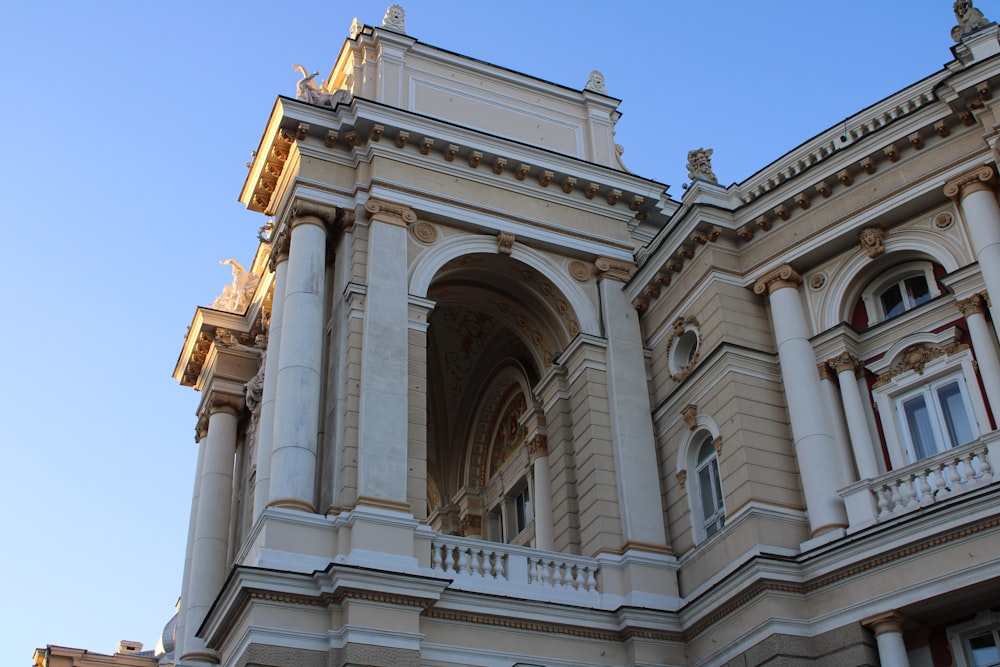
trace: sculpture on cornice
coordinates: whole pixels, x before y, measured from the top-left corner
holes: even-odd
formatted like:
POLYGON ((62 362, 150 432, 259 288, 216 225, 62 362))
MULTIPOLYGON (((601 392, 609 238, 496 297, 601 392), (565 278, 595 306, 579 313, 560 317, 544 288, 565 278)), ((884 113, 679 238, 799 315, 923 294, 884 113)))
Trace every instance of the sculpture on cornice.
POLYGON ((233 282, 225 287, 222 294, 213 301, 212 307, 217 310, 240 313, 244 312, 251 301, 260 277, 249 272, 238 262, 232 259, 220 261, 221 265, 228 265, 232 266, 233 282))
POLYGON ((955 42, 961 41, 962 36, 980 28, 984 27, 990 23, 984 16, 981 11, 974 7, 971 0, 955 0, 953 7, 958 24, 951 29, 951 36, 955 42))
POLYGON ((708 149, 700 148, 695 150, 689 151, 687 168, 688 170, 688 177, 693 180, 697 178, 718 183, 717 178, 712 170, 711 159, 714 149, 708 149))
POLYGON ((382 22, 382 27, 399 33, 406 34, 405 25, 405 11, 401 5, 393 4, 388 7, 382 22))
POLYGON ((590 74, 584 90, 598 93, 604 95, 608 95, 605 85, 605 80, 603 74, 597 70, 593 70, 590 74))
POLYGON ((311 104, 333 108, 339 103, 347 101, 347 91, 340 89, 331 93, 323 92, 328 82, 323 82, 322 86, 316 84, 314 78, 319 75, 318 71, 310 73, 301 64, 296 64, 292 67, 302 75, 296 86, 296 99, 311 104))

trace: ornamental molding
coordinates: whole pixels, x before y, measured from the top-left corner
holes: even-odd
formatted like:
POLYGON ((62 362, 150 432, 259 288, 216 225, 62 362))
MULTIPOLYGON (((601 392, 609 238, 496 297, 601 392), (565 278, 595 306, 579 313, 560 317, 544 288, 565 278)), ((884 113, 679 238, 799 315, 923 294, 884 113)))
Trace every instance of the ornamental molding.
POLYGON ((676 478, 682 490, 684 490, 686 485, 687 473, 687 469, 681 469, 676 472, 676 478))
POLYGON ((817 372, 821 381, 825 380, 834 381, 835 379, 834 372, 829 362, 822 362, 817 365, 817 372))
POLYGON ((753 289, 755 293, 759 295, 767 292, 768 296, 777 290, 786 287, 798 288, 803 282, 802 276, 797 272, 788 264, 784 264, 768 273, 756 281, 753 289))
POLYGON ((978 293, 964 299, 959 300, 955 303, 965 319, 972 315, 976 314, 985 315, 987 308, 987 300, 984 294, 978 293))
POLYGON ((289 227, 293 227, 312 218, 317 219, 328 227, 332 226, 337 217, 338 210, 335 206, 309 201, 297 200, 291 208, 290 223, 289 227))
POLYGON ((993 167, 986 165, 965 173, 947 182, 944 188, 944 194, 948 197, 957 201, 974 192, 982 190, 993 191, 997 185, 996 172, 993 167))
POLYGON ((857 374, 863 366, 861 360, 848 352, 844 351, 835 357, 830 359, 826 363, 839 374, 843 372, 850 372, 857 374))
POLYGON ((681 417, 689 430, 694 430, 697 425, 697 415, 698 409, 697 405, 692 403, 687 405, 681 409, 681 417))
POLYGON ((482 530, 482 519, 481 515, 475 514, 467 514, 459 518, 459 529, 464 537, 472 534, 481 534, 482 530))
POLYGON ((597 259, 594 263, 595 268, 598 278, 611 278, 622 282, 626 282, 632 278, 637 270, 635 263, 624 261, 602 256, 597 259))
POLYGON ((407 226, 416 222, 418 218, 416 214, 410 207, 403 205, 370 198, 365 202, 364 207, 365 211, 369 214, 369 219, 375 220, 376 216, 382 221, 403 226, 407 226))
MULTIPOLYGON (((700 341, 700 322, 693 316, 679 317, 671 324, 672 335, 667 343, 665 354, 668 361, 668 371, 669 369, 671 356, 674 345, 685 332, 690 330, 694 331, 700 341)), ((676 373, 669 374, 670 379, 678 383, 682 382, 688 378, 693 371, 700 357, 700 345, 693 353, 685 366, 676 373)))
POLYGON ((501 231, 497 235, 497 249, 499 254, 510 256, 512 253, 512 248, 515 241, 515 235, 509 232, 501 231))
POLYGON ((574 260, 568 265, 568 271, 572 278, 573 278, 579 282, 586 282, 593 276, 593 271, 590 265, 582 261, 574 260))
POLYGON ((872 387, 877 388, 890 383, 896 377, 910 371, 914 371, 921 376, 927 363, 942 356, 952 356, 968 349, 969 345, 956 342, 953 342, 941 347, 927 345, 923 343, 914 344, 906 348, 900 353, 898 363, 887 371, 879 375, 872 387))
POLYGON ((416 239, 422 243, 430 245, 436 243, 440 237, 437 228, 433 225, 425 221, 419 221, 410 226, 411 232, 416 239))

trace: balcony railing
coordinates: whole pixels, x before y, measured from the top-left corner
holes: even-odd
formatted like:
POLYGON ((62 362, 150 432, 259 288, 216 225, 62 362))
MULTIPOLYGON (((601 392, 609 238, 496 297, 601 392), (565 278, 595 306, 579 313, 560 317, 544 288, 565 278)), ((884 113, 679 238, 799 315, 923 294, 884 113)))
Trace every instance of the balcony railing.
POLYGON ((565 598, 569 600, 600 594, 600 568, 597 560, 583 557, 461 537, 435 535, 431 543, 431 570, 452 578, 454 588, 496 593, 513 593, 516 588, 518 594, 541 599, 565 598))
POLYGON ((994 464, 1000 457, 1000 439, 994 433, 988 436, 930 457, 872 479, 862 480, 842 490, 840 494, 844 499, 848 514, 851 532, 969 492, 994 481, 994 464))

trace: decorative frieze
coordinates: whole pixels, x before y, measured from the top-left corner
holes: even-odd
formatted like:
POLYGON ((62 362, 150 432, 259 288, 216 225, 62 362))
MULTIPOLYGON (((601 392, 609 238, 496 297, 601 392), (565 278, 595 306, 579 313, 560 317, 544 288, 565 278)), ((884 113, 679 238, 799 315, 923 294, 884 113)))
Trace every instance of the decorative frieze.
POLYGON ((888 384, 894 378, 911 370, 921 375, 926 364, 932 360, 944 356, 950 356, 968 349, 968 345, 953 342, 941 347, 934 347, 921 343, 909 346, 901 353, 899 362, 889 370, 879 375, 873 386, 875 388, 888 384))

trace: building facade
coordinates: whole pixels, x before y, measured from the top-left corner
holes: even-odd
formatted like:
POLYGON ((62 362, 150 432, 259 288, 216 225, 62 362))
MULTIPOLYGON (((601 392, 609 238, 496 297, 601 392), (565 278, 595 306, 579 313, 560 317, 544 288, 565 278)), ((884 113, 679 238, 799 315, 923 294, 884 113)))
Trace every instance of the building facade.
POLYGON ((993 482, 1000 459, 1000 354, 989 294, 1000 294, 1000 207, 996 196, 1000 101, 1000 28, 962 0, 955 3, 954 58, 945 68, 823 132, 738 185, 717 184, 708 149, 689 154, 691 183, 680 200, 623 167, 614 135, 618 104, 595 71, 583 90, 570 89, 426 45, 406 33, 403 9, 392 5, 379 27, 355 22, 325 82, 303 69, 296 98, 279 97, 266 124, 240 199, 263 217, 258 252, 247 270, 233 262, 234 282, 211 308, 197 308, 174 375, 200 393, 197 468, 174 654, 182 665, 590 666, 607 665, 982 665, 1000 663, 1000 485, 993 482))

